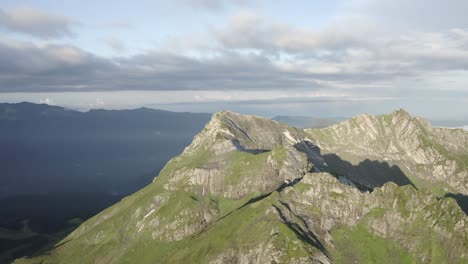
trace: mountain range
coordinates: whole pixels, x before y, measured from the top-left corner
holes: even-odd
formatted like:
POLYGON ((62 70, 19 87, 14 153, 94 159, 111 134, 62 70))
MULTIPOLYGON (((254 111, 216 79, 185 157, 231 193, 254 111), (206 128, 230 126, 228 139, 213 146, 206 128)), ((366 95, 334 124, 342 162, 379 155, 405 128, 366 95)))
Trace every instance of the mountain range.
POLYGON ((150 184, 86 221, 49 251, 39 256, 18 259, 15 263, 468 263, 468 217, 461 207, 468 192, 468 132, 461 129, 433 128, 428 121, 412 116, 402 109, 386 115, 374 116, 365 114, 322 129, 301 129, 260 117, 242 115, 225 111, 214 114, 209 122, 180 155, 170 160, 150 184))
POLYGON ((2 173, 0 179, 0 197, 37 193, 64 192, 102 192, 114 194, 129 194, 148 184, 170 158, 178 154, 203 127, 210 118, 211 114, 180 113, 144 108, 129 110, 92 110, 84 113, 56 106, 29 103, 7 104, 0 104, 0 169, 2 173))

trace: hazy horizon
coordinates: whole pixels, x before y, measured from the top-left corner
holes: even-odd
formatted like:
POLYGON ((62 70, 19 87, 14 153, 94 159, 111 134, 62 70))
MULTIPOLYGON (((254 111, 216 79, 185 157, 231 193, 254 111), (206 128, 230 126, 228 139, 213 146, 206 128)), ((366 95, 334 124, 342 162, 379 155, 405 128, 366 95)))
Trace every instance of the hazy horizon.
MULTIPOLYGON (((150 105, 146 105, 123 108, 112 108, 100 107, 80 109, 63 105, 50 104, 43 102, 17 101, 19 102, 0 102, 0 104, 6 103, 7 104, 13 104, 29 103, 34 104, 60 107, 69 110, 77 111, 83 113, 100 110, 110 110, 108 111, 117 110, 115 111, 124 110, 136 110, 144 108, 161 111, 165 111, 177 113, 211 114, 223 111, 230 111, 250 115, 256 115, 267 118, 274 119, 283 117, 290 118, 309 118, 318 120, 323 119, 327 120, 333 123, 340 122, 359 115, 365 114, 382 115, 391 113, 400 109, 407 110, 403 108, 396 108, 386 112, 361 112, 354 115, 313 115, 301 114, 303 115, 287 114, 283 112, 278 112, 278 114, 273 114, 265 113, 265 114, 246 111, 236 111, 226 108, 222 108, 211 112, 207 111, 201 111, 179 110, 175 109, 175 110, 160 108, 150 105)), ((420 115, 416 115, 409 111, 411 115, 423 118, 429 120, 434 127, 449 128, 461 128, 468 131, 468 119, 443 118, 435 119, 420 115)), ((294 126, 294 123, 288 124, 294 126)))

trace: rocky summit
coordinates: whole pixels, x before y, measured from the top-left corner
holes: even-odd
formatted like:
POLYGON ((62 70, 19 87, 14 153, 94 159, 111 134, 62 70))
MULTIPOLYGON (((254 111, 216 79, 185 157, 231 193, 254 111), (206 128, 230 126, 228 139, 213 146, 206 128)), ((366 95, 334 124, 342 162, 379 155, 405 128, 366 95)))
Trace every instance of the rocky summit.
POLYGON ((299 129, 267 119, 228 112, 217 113, 181 155, 172 159, 151 184, 88 220, 44 255, 19 259, 14 263, 464 263, 468 263, 468 217, 461 208, 468 192, 468 133, 462 130, 434 128, 426 121, 400 110, 390 114, 380 116, 362 115, 332 126, 320 129, 299 129))
POLYGON ((401 185, 410 183, 418 188, 427 189, 437 194, 454 193, 468 194, 468 134, 465 130, 459 129, 433 128, 428 121, 421 118, 413 117, 404 110, 398 110, 386 115, 374 116, 365 114, 323 129, 307 129, 306 132, 321 149, 323 156, 329 165, 333 165, 331 169, 334 173, 346 175, 356 181, 371 187, 380 186, 388 180, 393 181, 401 185))

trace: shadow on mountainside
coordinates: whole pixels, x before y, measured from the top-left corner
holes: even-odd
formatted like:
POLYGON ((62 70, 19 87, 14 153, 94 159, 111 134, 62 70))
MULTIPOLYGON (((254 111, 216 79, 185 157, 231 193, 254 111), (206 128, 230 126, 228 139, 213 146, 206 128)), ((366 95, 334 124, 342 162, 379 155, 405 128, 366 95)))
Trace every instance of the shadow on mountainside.
POLYGON ((468 214, 468 196, 462 194, 458 194, 448 193, 444 195, 444 197, 448 197, 452 198, 456 200, 460 208, 464 211, 467 216, 468 214))
POLYGON ((344 177, 354 183, 362 191, 369 188, 381 187, 383 185, 388 182, 392 182, 400 186, 410 185, 417 189, 415 185, 411 181, 397 165, 391 165, 384 161, 366 159, 355 165, 334 153, 321 154, 321 149, 309 141, 303 141, 294 145, 297 150, 304 153, 308 156, 309 162, 313 163, 314 167, 314 171, 324 171, 333 175, 339 179, 344 177))
POLYGON ((250 149, 243 146, 238 139, 233 139, 232 142, 234 146, 235 146, 237 150, 250 153, 253 154, 257 154, 264 153, 269 151, 271 150, 265 149, 250 149))
POLYGON ((9 263, 15 259, 23 257, 32 257, 45 254, 59 245, 57 243, 61 241, 77 228, 81 223, 122 199, 124 197, 105 193, 67 193, 42 193, 13 197, 9 197, 0 199, 0 263, 9 263))
MULTIPOLYGON (((393 182, 399 186, 410 185, 418 189, 397 165, 391 165, 384 161, 366 159, 354 165, 349 161, 343 159, 338 155, 334 153, 321 154, 321 149, 311 142, 306 140, 295 144, 294 147, 299 151, 307 155, 309 162, 314 165, 310 172, 317 172, 321 171, 329 173, 338 179, 341 183, 353 186, 357 188, 362 192, 372 192, 374 188, 383 186, 386 182, 393 182)), ((458 193, 448 193, 443 196, 455 199, 460 208, 468 215, 468 196, 458 193)))
POLYGON ((18 234, 18 238, 13 237, 9 238, 4 238, 0 239, 0 263, 10 263, 16 259, 21 258, 29 258, 47 254, 53 249, 61 245, 57 245, 60 241, 66 237, 78 227, 78 224, 74 224, 57 232, 48 234, 33 233, 29 234, 28 233, 29 237, 25 235, 18 234))
POLYGON ((416 189, 416 187, 398 166, 394 165, 389 165, 386 161, 382 162, 377 160, 372 160, 366 159, 355 165, 348 161, 344 160, 336 154, 325 154, 323 156, 327 164, 325 171, 332 173, 339 176, 344 176, 353 181, 371 188, 380 187, 388 182, 392 182, 400 186, 411 185, 416 189))

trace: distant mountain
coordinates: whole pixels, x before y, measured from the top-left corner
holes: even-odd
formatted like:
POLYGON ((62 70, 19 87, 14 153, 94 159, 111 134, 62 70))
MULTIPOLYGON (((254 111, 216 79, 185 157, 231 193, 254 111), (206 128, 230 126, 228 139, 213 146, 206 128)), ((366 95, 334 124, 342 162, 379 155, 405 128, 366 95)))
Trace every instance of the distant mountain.
POLYGON ((401 110, 387 115, 378 116, 362 115, 324 129, 299 129, 264 118, 227 112, 218 112, 180 155, 170 160, 152 183, 85 222, 46 254, 33 258, 20 258, 16 263, 330 263, 468 263, 468 217, 452 197, 466 194, 468 169, 466 156, 468 131, 433 128, 425 120, 413 117, 401 110))
POLYGON ((321 128, 329 126, 337 123, 346 119, 345 117, 337 117, 321 118, 306 116, 277 116, 271 119, 273 120, 290 125, 295 127, 302 128, 321 128))
POLYGON ((180 153, 210 118, 211 114, 180 113, 144 108, 129 110, 92 110, 84 113, 50 105, 26 103, 0 104, 0 197, 27 194, 55 192, 103 192, 119 194, 128 194, 148 184, 170 158, 180 153))
POLYGON ((431 124, 434 126, 439 127, 458 128, 462 128, 466 127, 465 130, 468 129, 468 120, 431 120, 431 124))

